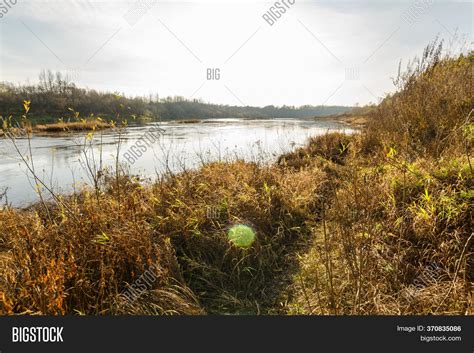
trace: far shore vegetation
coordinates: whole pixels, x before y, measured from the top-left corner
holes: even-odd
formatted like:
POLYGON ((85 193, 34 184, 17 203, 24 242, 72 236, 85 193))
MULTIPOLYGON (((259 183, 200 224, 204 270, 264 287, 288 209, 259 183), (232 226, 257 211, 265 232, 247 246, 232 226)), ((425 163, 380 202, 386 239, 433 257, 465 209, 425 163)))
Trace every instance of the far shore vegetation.
POLYGON ((257 119, 280 118, 311 118, 343 113, 349 111, 352 107, 338 106, 285 106, 279 107, 271 105, 266 107, 234 106, 207 103, 200 99, 187 99, 181 96, 167 97, 162 97, 157 94, 152 94, 141 97, 127 97, 124 93, 114 92, 104 92, 78 87, 67 75, 60 72, 42 71, 39 76, 38 83, 32 84, 15 85, 7 82, 0 82, 0 112, 4 118, 11 116, 15 118, 24 114, 21 102, 25 100, 32 102, 32 107, 29 117, 29 121, 32 125, 43 124, 55 124, 60 119, 65 122, 76 122, 75 112, 80 112, 81 117, 100 117, 105 121, 116 120, 118 115, 129 122, 136 122, 167 121, 171 120, 186 121, 232 118, 257 119))

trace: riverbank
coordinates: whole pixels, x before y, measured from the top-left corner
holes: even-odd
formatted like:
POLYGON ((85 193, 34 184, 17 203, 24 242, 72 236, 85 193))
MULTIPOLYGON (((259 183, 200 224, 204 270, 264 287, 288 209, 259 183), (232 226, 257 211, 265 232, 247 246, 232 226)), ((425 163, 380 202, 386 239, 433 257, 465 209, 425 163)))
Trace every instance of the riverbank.
MULTIPOLYGON (((368 143, 362 136, 333 133, 313 139, 308 146, 281 157, 278 164, 264 167, 244 162, 208 164, 199 170, 172 176, 158 183, 149 184, 134 177, 122 177, 117 181, 112 174, 102 190, 86 189, 71 197, 58 196, 58 203, 36 205, 27 210, 4 209, 0 211, 2 276, 0 308, 4 314, 23 312, 42 314, 200 314, 204 313, 355 314, 403 314, 432 312, 453 284, 456 291, 437 309, 437 313, 462 313, 469 309, 469 296, 463 295, 464 275, 452 280, 455 269, 451 258, 460 258, 464 264, 472 214, 468 206, 472 201, 472 174, 462 154, 436 166, 431 159, 419 158, 413 164, 415 175, 405 175, 398 158, 386 159, 380 154, 375 163, 371 154, 361 155, 368 143), (238 248, 228 241, 227 232, 235 224, 248 224, 255 232, 257 241, 249 248, 238 248), (151 267, 155 268, 156 280, 132 303, 120 295, 151 267), (439 279, 420 288, 411 285, 432 262, 441 267, 439 279), (438 177, 427 185, 426 175, 438 177), (357 268, 360 274, 351 274, 357 268)), ((467 262, 461 273, 470 273, 467 262)))
POLYGON ((335 121, 337 121, 357 129, 364 127, 369 123, 370 116, 374 110, 376 106, 368 106, 364 107, 356 107, 346 112, 338 114, 327 116, 329 117, 314 117, 315 120, 325 119, 329 119, 335 121))
POLYGON ((327 314, 340 315, 473 314, 472 287, 473 278, 474 178, 472 163, 473 102, 469 77, 473 55, 426 62, 404 79, 405 84, 396 95, 387 98, 369 114, 367 125, 359 134, 330 133, 312 138, 307 145, 281 156, 276 163, 266 165, 242 161, 205 163, 200 169, 167 175, 153 183, 122 172, 93 174, 97 179, 95 188, 85 188, 70 196, 56 195, 53 202, 38 204, 28 210, 0 209, 0 313, 5 314, 75 314, 102 315, 125 314, 327 314), (229 230, 236 225, 245 225, 255 232, 255 242, 241 248, 229 239, 229 230), (430 96, 429 106, 424 98, 430 96))
POLYGON ((339 116, 338 115, 335 119, 351 126, 358 127, 363 127, 367 125, 369 120, 369 119, 368 115, 360 115, 344 114, 339 116))

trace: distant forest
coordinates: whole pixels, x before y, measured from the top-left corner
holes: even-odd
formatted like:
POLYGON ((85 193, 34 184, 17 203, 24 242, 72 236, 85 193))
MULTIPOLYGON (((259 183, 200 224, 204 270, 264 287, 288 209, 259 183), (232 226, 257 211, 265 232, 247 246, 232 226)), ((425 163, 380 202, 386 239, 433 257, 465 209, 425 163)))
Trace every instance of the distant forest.
POLYGON ((120 113, 120 119, 157 120, 202 119, 233 118, 305 118, 326 116, 348 112, 352 107, 338 106, 284 106, 280 107, 272 106, 260 107, 219 105, 206 103, 199 99, 190 100, 179 96, 162 98, 157 94, 144 97, 127 97, 123 94, 99 91, 77 87, 68 77, 58 72, 42 71, 39 76, 39 84, 17 85, 5 82, 0 82, 0 116, 6 117, 10 116, 17 117, 23 113, 23 100, 31 100, 31 109, 29 115, 33 122, 37 123, 54 122, 61 117, 65 120, 74 116, 72 110, 80 113, 83 118, 92 115, 108 119, 116 118, 120 113))

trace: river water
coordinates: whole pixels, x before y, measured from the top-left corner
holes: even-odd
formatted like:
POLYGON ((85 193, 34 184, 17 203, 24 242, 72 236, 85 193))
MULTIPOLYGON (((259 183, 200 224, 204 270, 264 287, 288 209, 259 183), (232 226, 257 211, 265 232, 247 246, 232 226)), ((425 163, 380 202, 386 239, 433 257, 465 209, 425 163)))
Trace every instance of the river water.
MULTIPOLYGON (((119 160, 132 173, 153 179, 166 172, 178 172, 199 167, 204 162, 222 160, 233 160, 238 158, 261 163, 271 162, 280 155, 304 144, 309 137, 337 130, 349 133, 354 131, 339 122, 325 120, 317 121, 306 119, 267 119, 263 120, 221 119, 219 120, 206 120, 200 123, 184 124, 175 122, 155 123, 128 127, 121 133, 111 130, 98 131, 93 137, 86 137, 87 133, 67 133, 59 135, 45 136, 34 135, 29 142, 27 138, 16 138, 16 147, 26 157, 29 153, 28 143, 31 144, 35 173, 48 187, 56 192, 70 193, 84 184, 92 184, 87 172, 86 155, 90 165, 100 165, 102 155, 102 166, 114 168, 120 140, 119 160), (141 146, 139 150, 137 141, 142 141, 141 146), (132 149, 135 153, 126 155, 132 149)), ((11 141, 0 137, 0 194, 6 189, 6 195, 0 201, 2 205, 6 202, 16 207, 24 207, 39 200, 34 179, 11 141)), ((48 192, 43 189, 43 195, 47 198, 48 192)))

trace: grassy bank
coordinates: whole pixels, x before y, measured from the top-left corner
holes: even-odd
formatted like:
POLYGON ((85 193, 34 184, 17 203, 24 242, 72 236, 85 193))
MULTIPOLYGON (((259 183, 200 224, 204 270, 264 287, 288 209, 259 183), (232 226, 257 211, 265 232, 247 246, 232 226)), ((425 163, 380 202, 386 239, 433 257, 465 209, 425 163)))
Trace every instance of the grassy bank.
POLYGON ((167 176, 153 184, 122 172, 113 174, 97 171, 96 186, 69 196, 56 195, 53 203, 42 202, 26 210, 0 209, 0 313, 5 314, 201 314, 205 313, 356 314, 473 314, 472 283, 474 279, 473 240, 474 175, 471 162, 474 105, 471 82, 474 56, 442 57, 437 45, 429 47, 421 59, 398 77, 399 90, 370 111, 364 131, 355 135, 333 133, 311 139, 306 146, 283 156, 273 165, 259 165, 242 161, 207 164, 198 170, 167 176), (256 232, 256 240, 250 248, 238 248, 228 240, 229 227, 236 224, 246 224, 256 232), (151 271, 153 275, 133 301, 120 294, 143 284, 143 274, 151 271))
POLYGON ((48 124, 39 124, 33 127, 33 131, 38 132, 59 132, 82 131, 92 131, 110 128, 112 127, 112 124, 101 120, 94 119, 90 120, 86 120, 70 122, 60 122, 48 124))
POLYGON ((341 142, 333 141, 328 147, 318 141, 304 150, 308 154, 298 152, 287 157, 292 164, 299 167, 311 165, 319 154, 337 164, 338 176, 329 181, 334 191, 327 204, 321 226, 315 229, 310 248, 301 258, 299 273, 292 286, 293 299, 288 307, 290 313, 337 314, 473 314, 472 283, 474 279, 473 233, 474 175, 471 156, 474 127, 472 83, 473 55, 454 58, 441 57, 441 48, 435 44, 426 49, 423 56, 396 79, 399 90, 370 112, 366 130, 360 135, 341 142), (343 160, 338 156, 338 147, 346 152, 343 160))
POLYGON ((12 121, 12 119, 2 119, 0 116, 0 137, 5 137, 8 133, 12 136, 19 137, 34 133, 62 133, 86 131, 96 131, 115 127, 113 122, 107 122, 99 118, 97 119, 77 119, 77 121, 71 121, 65 122, 61 120, 55 123, 39 124, 32 126, 30 122, 24 118, 19 121, 12 121))

